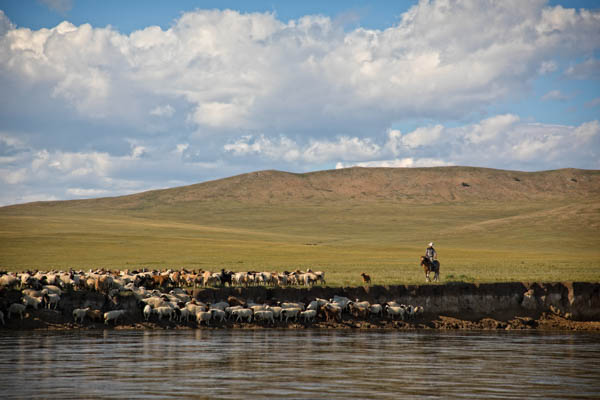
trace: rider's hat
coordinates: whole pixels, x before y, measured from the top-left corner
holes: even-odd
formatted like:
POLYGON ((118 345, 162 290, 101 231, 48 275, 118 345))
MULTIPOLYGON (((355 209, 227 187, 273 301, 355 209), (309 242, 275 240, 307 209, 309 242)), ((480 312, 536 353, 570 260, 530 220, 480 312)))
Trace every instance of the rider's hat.
POLYGON ((431 242, 427 245, 430 247, 433 247, 433 242, 431 242))

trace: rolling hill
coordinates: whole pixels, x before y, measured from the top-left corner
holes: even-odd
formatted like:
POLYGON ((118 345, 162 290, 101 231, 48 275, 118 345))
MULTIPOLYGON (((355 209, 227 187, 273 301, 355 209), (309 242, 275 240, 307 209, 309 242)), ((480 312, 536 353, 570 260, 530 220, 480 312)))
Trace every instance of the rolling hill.
POLYGON ((436 242, 446 279, 478 281, 520 280, 600 280, 600 171, 571 169, 536 172, 521 172, 468 167, 442 167, 438 168, 354 168, 297 174, 277 171, 261 171, 193 185, 110 198, 21 204, 0 208, 0 269, 87 267, 181 267, 213 269, 224 267, 236 270, 264 268, 278 270, 311 266, 326 270, 334 284, 357 284, 364 269, 385 283, 405 283, 422 281, 422 273, 415 265, 427 242, 436 242))

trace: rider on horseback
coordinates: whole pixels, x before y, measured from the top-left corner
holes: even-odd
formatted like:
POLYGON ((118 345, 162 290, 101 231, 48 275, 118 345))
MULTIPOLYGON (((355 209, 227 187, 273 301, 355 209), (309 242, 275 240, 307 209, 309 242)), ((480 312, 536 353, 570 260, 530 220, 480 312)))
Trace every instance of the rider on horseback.
POLYGON ((434 261, 437 257, 437 253, 434 248, 433 246, 433 242, 431 242, 428 244, 428 248, 426 250, 425 256, 429 261, 430 265, 434 266, 434 261))

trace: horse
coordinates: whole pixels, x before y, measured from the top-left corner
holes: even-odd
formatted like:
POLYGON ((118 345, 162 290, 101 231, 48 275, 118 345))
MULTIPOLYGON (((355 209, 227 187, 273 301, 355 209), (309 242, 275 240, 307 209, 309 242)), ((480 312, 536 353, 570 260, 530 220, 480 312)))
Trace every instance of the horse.
POLYGON ((434 260, 432 264, 427 257, 423 256, 421 256, 420 261, 420 265, 423 266, 426 278, 426 282, 430 282, 430 272, 434 272, 434 276, 433 280, 437 282, 439 279, 439 275, 440 265, 439 261, 435 260, 434 260))

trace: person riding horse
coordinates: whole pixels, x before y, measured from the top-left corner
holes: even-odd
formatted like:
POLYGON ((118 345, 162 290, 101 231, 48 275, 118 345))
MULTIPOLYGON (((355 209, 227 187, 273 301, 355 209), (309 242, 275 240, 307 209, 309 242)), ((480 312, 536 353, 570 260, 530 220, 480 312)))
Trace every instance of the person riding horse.
POLYGON ((434 262, 437 257, 437 253, 434 248, 433 246, 433 242, 430 242, 426 250, 425 256, 428 260, 431 266, 432 265, 433 267, 434 263, 434 262))
POLYGON ((439 274, 440 264, 437 259, 437 253, 433 247, 432 241, 428 246, 426 250, 425 256, 421 256, 421 265, 424 269, 426 277, 426 281, 429 282, 430 280, 430 272, 434 272, 434 276, 433 280, 438 282, 439 278, 439 274))

